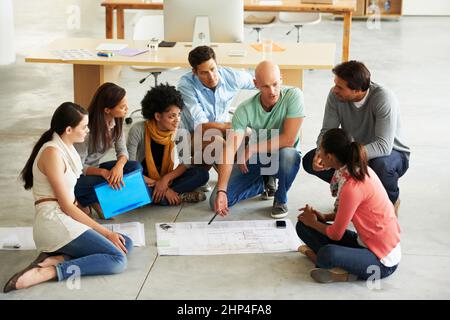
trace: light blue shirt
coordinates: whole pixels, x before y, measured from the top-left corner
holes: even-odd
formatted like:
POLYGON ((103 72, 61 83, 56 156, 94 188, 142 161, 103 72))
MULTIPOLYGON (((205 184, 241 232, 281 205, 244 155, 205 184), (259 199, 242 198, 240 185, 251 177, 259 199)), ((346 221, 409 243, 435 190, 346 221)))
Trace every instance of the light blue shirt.
POLYGON ((185 105, 182 112, 180 127, 192 132, 200 124, 210 122, 218 122, 220 123, 229 122, 229 111, 231 103, 238 91, 242 89, 254 89, 253 77, 249 72, 235 70, 227 67, 218 67, 219 79, 218 85, 214 91, 203 85, 196 75, 190 72, 182 76, 178 84, 178 89, 182 94, 185 105))

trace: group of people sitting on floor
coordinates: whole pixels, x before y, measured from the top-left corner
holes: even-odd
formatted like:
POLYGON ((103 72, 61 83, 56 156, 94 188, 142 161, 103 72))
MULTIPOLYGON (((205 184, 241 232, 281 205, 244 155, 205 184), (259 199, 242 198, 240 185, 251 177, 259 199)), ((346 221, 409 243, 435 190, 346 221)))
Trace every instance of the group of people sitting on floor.
MULTIPOLYGON (((125 139, 123 121, 128 112, 126 90, 115 84, 105 83, 99 87, 87 109, 69 101, 61 104, 53 114, 50 127, 37 142, 21 174, 25 189, 32 189, 35 200, 34 240, 40 254, 30 265, 10 278, 4 288, 4 292, 25 288, 54 279, 62 281, 70 276, 74 267, 78 268, 81 276, 118 273, 124 270, 133 244, 130 238, 107 229, 93 219, 93 208, 102 219, 102 211, 93 187, 106 181, 115 189, 123 187, 123 174, 141 169, 154 203, 165 206, 205 200, 208 189, 209 172, 213 166, 218 174, 218 181, 210 196, 209 205, 214 212, 222 216, 229 214, 229 208, 246 199, 261 195, 263 199, 274 199, 269 214, 276 219, 288 216, 288 193, 299 171, 302 157, 300 149, 300 134, 305 115, 303 93, 299 88, 283 87, 280 68, 271 61, 261 61, 253 74, 217 65, 214 49, 202 45, 188 53, 192 71, 182 76, 177 87, 161 84, 149 89, 141 103, 144 121, 134 123, 125 139), (257 93, 240 104, 236 110, 230 110, 232 100, 241 89, 257 89, 257 93), (100 161, 114 148, 117 160, 104 162, 100 161)), ((388 89, 371 81, 370 72, 362 62, 350 61, 337 65, 333 70, 335 84, 328 94, 321 131, 317 140, 317 148, 308 152, 303 158, 304 170, 329 183, 332 196, 336 198, 333 210, 328 213, 321 213, 307 204, 300 211, 296 228, 298 235, 305 244, 298 249, 317 266, 311 272, 312 278, 319 282, 347 281, 355 279, 368 279, 377 269, 379 278, 387 277, 395 271, 401 259, 400 230, 397 218, 399 203, 399 179, 408 169, 410 151, 402 138, 398 101, 388 89), (356 232, 347 229, 351 221, 356 232)))

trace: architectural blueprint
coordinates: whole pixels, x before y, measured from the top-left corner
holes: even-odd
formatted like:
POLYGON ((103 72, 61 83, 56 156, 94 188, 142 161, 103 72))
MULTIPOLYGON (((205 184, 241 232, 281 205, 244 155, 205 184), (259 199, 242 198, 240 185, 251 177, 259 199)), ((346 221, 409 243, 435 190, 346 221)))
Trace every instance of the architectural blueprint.
POLYGON ((302 243, 298 237, 290 220, 286 220, 286 228, 281 229, 276 227, 275 220, 252 220, 250 221, 216 221, 209 225, 205 222, 163 223, 156 224, 157 243, 158 253, 161 255, 206 255, 229 254, 283 252, 295 251, 302 243))

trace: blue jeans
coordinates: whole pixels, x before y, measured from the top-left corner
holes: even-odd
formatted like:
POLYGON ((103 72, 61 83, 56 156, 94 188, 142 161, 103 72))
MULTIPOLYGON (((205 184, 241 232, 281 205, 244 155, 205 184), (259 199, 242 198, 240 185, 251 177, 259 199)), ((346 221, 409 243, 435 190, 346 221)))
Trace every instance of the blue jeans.
POLYGON ((391 267, 384 266, 376 256, 368 249, 359 245, 357 241, 357 234, 351 230, 346 230, 341 240, 337 241, 333 241, 323 234, 305 225, 299 221, 296 226, 297 234, 304 243, 316 253, 317 257, 317 267, 327 269, 331 269, 336 267, 341 268, 363 280, 365 280, 374 275, 375 269, 379 271, 380 278, 384 278, 390 275, 396 270, 398 265, 391 267))
MULTIPOLYGON (((81 276, 92 275, 105 275, 121 273, 126 269, 127 263, 127 256, 109 240, 99 233, 91 229, 85 232, 75 239, 63 247, 57 250, 54 254, 63 254, 66 260, 65 262, 55 265, 59 282, 74 275, 74 272, 79 271, 81 276)), ((132 250, 133 244, 131 239, 124 235, 125 245, 129 255, 132 250)))
MULTIPOLYGON (((172 185, 170 186, 173 190, 179 194, 193 191, 197 188, 207 183, 209 179, 209 172, 203 168, 195 166, 191 166, 180 176, 172 181, 172 185)), ((165 197, 157 204, 166 206, 170 204, 165 197)), ((153 188, 148 188, 151 195, 153 194, 153 188)))
MULTIPOLYGON (((227 189, 228 206, 230 207, 238 202, 255 196, 261 194, 264 190, 264 182, 263 175, 272 175, 278 179, 278 188, 275 194, 275 201, 283 204, 287 203, 287 193, 291 186, 298 172, 300 166, 301 158, 300 152, 294 148, 283 148, 278 151, 280 152, 272 154, 272 156, 270 164, 262 164, 259 156, 255 155, 248 161, 247 165, 249 172, 245 174, 241 172, 238 166, 234 165, 229 181, 227 189), (275 168, 275 172, 264 172, 268 167, 275 168)), ((217 194, 217 184, 210 197, 210 207, 214 208, 215 199, 217 194)))
MULTIPOLYGON (((101 176, 93 175, 81 175, 78 179, 74 190, 76 199, 81 206, 86 207, 95 203, 98 203, 98 200, 93 186, 103 183, 107 181, 101 176)), ((139 162, 135 161, 127 161, 123 169, 124 174, 137 170, 142 170, 142 167, 139 162)), ((99 168, 110 170, 114 167, 117 161, 108 161, 100 164, 99 168)))
MULTIPOLYGON (((385 188, 391 202, 395 203, 399 196, 398 180, 409 169, 409 160, 406 153, 393 150, 390 155, 369 160, 368 164, 377 175, 385 188)), ((320 178, 321 179, 329 183, 334 173, 334 169, 323 171, 313 171, 312 164, 316 149, 313 149, 304 156, 303 166, 305 171, 320 178)))

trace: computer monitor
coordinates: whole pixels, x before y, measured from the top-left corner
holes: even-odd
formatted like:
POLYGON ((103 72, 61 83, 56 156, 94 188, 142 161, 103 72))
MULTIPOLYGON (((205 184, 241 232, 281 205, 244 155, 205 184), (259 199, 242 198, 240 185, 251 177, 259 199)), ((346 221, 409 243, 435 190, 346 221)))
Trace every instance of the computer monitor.
POLYGON ((209 45, 208 36, 211 42, 243 42, 244 30, 243 0, 164 0, 164 37, 166 41, 185 42, 193 42, 193 46, 202 44, 209 45))

